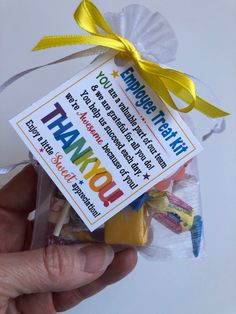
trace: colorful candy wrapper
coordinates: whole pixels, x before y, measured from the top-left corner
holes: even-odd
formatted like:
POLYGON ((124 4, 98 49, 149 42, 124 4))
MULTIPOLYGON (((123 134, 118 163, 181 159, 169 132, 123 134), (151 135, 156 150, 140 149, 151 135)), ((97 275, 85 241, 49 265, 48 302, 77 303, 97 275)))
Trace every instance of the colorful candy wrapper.
POLYGON ((192 228, 194 216, 194 209, 190 206, 174 195, 169 192, 159 192, 154 190, 149 192, 150 199, 147 201, 147 205, 148 209, 152 212, 152 216, 158 221, 174 232, 178 234, 185 231, 189 231, 192 228))

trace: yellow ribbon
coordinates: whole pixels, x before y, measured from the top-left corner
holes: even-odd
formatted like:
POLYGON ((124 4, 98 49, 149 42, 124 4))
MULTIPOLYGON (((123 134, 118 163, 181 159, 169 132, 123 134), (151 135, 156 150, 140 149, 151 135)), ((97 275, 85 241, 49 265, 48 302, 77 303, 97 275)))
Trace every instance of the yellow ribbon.
POLYGON ((190 112, 193 108, 212 118, 218 118, 230 114, 211 104, 197 95, 195 85, 193 81, 188 76, 181 72, 171 69, 162 68, 159 64, 143 59, 142 58, 139 52, 131 42, 125 38, 114 33, 96 6, 89 0, 83 0, 75 11, 74 16, 75 20, 80 27, 91 35, 84 35, 50 36, 43 37, 33 49, 33 51, 38 50, 55 47, 69 45, 83 45, 85 44, 103 46, 119 51, 119 56, 123 58, 132 59, 137 69, 143 78, 147 83, 162 99, 166 103, 172 108, 180 112, 185 113, 190 112), (188 105, 184 108, 178 108, 171 96, 172 93, 188 105), (106 33, 104 34, 99 31, 98 27, 106 33))

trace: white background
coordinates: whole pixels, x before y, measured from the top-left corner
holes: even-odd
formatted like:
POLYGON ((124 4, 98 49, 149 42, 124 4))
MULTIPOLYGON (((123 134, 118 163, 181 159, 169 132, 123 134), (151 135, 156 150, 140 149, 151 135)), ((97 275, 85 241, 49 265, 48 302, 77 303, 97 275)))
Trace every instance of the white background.
MULTIPOLYGON (((233 114, 227 119, 227 128, 225 133, 209 138, 205 150, 200 157, 200 174, 205 223, 205 233, 207 249, 207 255, 204 260, 163 262, 150 262, 141 258, 134 272, 126 279, 83 303, 76 309, 67 313, 100 314, 139 314, 143 313, 156 314, 236 314, 236 207, 235 203, 236 157, 236 128, 235 124, 236 102, 236 0, 128 0, 111 1, 97 0, 95 2, 102 11, 120 11, 123 5, 134 3, 144 4, 152 10, 157 10, 169 20, 176 31, 179 41, 179 48, 176 62, 171 65, 183 71, 193 74, 208 83, 217 94, 223 107, 233 114)), ((28 68, 49 62, 81 48, 75 47, 63 48, 33 53, 30 50, 43 35, 72 34, 80 32, 72 17, 79 0, 42 0, 38 1, 20 0, 0 0, 0 84, 14 74, 28 68)), ((27 151, 7 122, 13 116, 72 76, 90 60, 82 59, 42 69, 23 78, 10 87, 0 95, 0 165, 21 161, 27 157, 27 151)), ((211 125, 210 121, 197 114, 195 117, 197 133, 200 137, 211 125)), ((200 90, 203 96, 210 95, 204 90, 200 90)), ((4 183, 7 178, 0 178, 0 184, 4 183)))

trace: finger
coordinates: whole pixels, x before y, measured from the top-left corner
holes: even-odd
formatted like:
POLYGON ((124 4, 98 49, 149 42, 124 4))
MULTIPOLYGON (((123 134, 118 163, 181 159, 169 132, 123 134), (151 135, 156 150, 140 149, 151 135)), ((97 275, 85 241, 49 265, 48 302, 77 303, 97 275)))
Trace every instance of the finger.
POLYGON ((20 313, 29 314, 56 314, 56 311, 53 303, 52 294, 50 293, 35 293, 37 294, 23 295, 16 299, 16 303, 17 309, 20 313))
POLYGON ((133 249, 130 249, 117 253, 113 261, 104 274, 99 278, 95 281, 78 289, 72 291, 66 292, 54 293, 53 297, 55 309, 59 312, 65 311, 73 307, 85 299, 97 293, 102 290, 107 286, 116 282, 120 280, 129 274, 134 268, 137 262, 137 252, 133 249))
POLYGON ((29 212, 29 211, 34 209, 35 203, 36 192, 37 184, 37 175, 32 165, 26 167, 17 175, 0 190, 0 207, 6 209, 17 211, 25 211, 29 212))
MULTIPOLYGON (((32 313, 37 314, 45 313, 43 314, 54 314, 58 311, 66 310, 72 307, 78 303, 78 296, 75 296, 75 300, 71 300, 71 292, 65 293, 55 293, 52 299, 52 293, 24 295, 17 299, 17 307, 21 313, 30 314, 32 313)), ((92 289, 90 288, 89 294, 90 296, 93 290, 94 294, 103 289, 104 285, 108 285, 113 283, 121 279, 125 276, 132 270, 136 263, 137 259, 137 253, 133 250, 127 250, 127 251, 116 254, 115 258, 112 263, 108 268, 106 272, 97 280, 89 285, 85 286, 85 289, 87 289, 92 286, 92 289), (103 281, 103 284, 100 282, 103 281), (98 284, 95 283, 98 282, 98 284)), ((83 290, 83 288, 80 289, 83 290)))
POLYGON ((53 245, 46 248, 32 251, 27 251, 18 253, 0 254, 0 298, 6 299, 15 298, 20 295, 24 294, 66 291, 72 290, 92 282, 103 274, 114 258, 114 253, 111 247, 99 245, 79 245, 65 246, 53 245))

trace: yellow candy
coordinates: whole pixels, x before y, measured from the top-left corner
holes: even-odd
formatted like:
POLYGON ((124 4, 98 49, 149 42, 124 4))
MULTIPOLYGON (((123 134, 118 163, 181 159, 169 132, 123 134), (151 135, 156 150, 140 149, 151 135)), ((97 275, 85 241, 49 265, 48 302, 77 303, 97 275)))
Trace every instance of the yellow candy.
POLYGON ((106 222, 105 227, 105 242, 112 245, 119 244, 123 245, 136 246, 144 246, 147 242, 148 238, 149 224, 148 220, 147 212, 144 206, 137 212, 129 207, 123 210, 106 222))

